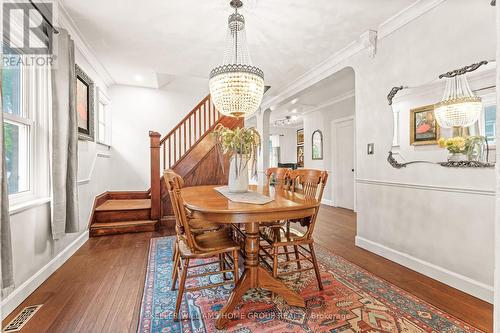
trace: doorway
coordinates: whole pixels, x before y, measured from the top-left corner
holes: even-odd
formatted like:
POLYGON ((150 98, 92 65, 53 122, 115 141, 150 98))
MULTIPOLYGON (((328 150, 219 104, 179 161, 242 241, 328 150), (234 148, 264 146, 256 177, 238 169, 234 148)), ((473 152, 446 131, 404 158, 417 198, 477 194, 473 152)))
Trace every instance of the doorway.
POLYGON ((354 144, 355 140, 354 135, 354 116, 333 120, 331 124, 332 132, 332 155, 333 159, 332 166, 333 171, 332 190, 333 205, 337 207, 347 208, 345 209, 355 210, 355 149, 354 144))

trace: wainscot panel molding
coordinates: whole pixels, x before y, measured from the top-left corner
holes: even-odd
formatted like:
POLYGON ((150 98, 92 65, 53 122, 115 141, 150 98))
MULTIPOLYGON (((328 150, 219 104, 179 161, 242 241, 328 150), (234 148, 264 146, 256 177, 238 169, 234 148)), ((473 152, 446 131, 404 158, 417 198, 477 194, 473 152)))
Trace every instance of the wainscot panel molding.
MULTIPOLYGON (((263 101, 261 109, 265 110, 271 106, 275 105, 301 91, 329 76, 345 67, 342 63, 346 60, 369 47, 364 43, 363 34, 359 39, 348 45, 293 81, 287 86, 277 96, 263 101)), ((418 18, 444 2, 446 0, 421 0, 398 13, 380 25, 377 30, 377 35, 378 41, 382 39, 418 18)))
POLYGON ((356 235, 355 240, 355 245, 359 247, 374 253, 411 269, 415 271, 430 277, 481 299, 487 302, 493 303, 494 297, 494 287, 490 286, 457 273, 396 250, 390 248, 356 235))
POLYGON ((1 311, 1 320, 4 319, 32 293, 52 274, 68 260, 89 238, 89 232, 85 231, 49 262, 31 277, 19 286, 0 303, 1 311))
POLYGON ((111 158, 111 155, 107 153, 99 152, 97 152, 92 162, 88 177, 85 178, 77 181, 77 185, 82 185, 90 183, 91 178, 94 171, 97 158, 111 158))
POLYGON ((398 187, 423 190, 428 190, 444 192, 463 193, 470 194, 474 194, 486 196, 495 196, 496 194, 494 190, 486 190, 469 188, 451 187, 438 186, 422 184, 403 183, 386 181, 366 179, 361 179, 360 178, 356 179, 356 184, 363 184, 381 186, 398 187))

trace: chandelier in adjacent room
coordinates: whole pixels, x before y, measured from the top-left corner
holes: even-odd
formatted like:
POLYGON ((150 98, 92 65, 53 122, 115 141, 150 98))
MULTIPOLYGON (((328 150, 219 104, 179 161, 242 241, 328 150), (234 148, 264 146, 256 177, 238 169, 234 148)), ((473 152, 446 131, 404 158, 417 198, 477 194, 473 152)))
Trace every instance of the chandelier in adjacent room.
POLYGON ((210 74, 209 86, 212 100, 219 112, 225 115, 236 117, 245 117, 255 113, 261 104, 264 92, 264 74, 262 70, 252 65, 252 63, 247 45, 245 29, 245 19, 238 11, 244 4, 239 0, 232 0, 230 4, 236 11, 228 17, 228 31, 226 41, 226 48, 222 65, 213 69, 210 74))
POLYGON ((287 116, 283 119, 279 119, 275 121, 274 120, 274 125, 277 126, 287 126, 297 124, 301 121, 300 120, 297 116, 287 116))
POLYGON ((458 75, 451 78, 447 78, 445 92, 442 101, 435 105, 435 113, 436 119, 439 125, 444 128, 457 127, 467 127, 472 125, 479 119, 482 108, 481 98, 474 95, 470 88, 465 74, 461 75, 458 75))

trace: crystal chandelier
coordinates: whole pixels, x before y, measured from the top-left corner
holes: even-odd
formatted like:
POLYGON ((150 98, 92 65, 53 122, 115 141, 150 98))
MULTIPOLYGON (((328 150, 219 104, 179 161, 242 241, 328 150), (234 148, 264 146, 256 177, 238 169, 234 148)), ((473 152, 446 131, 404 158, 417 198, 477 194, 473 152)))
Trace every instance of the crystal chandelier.
POLYGON ((228 116, 239 117, 245 117, 255 113, 261 104, 264 92, 264 74, 262 70, 253 66, 247 46, 244 16, 238 13, 238 8, 242 8, 243 4, 240 0, 232 0, 230 4, 236 11, 228 17, 228 31, 226 41, 226 48, 222 65, 213 69, 210 74, 209 87, 213 103, 220 113, 228 116))
POLYGON ((457 127, 467 127, 472 125, 479 119, 482 108, 481 98, 474 95, 471 90, 465 75, 458 75, 451 78, 448 78, 446 82, 445 92, 442 101, 435 105, 435 113, 436 119, 439 125, 444 128, 457 127))

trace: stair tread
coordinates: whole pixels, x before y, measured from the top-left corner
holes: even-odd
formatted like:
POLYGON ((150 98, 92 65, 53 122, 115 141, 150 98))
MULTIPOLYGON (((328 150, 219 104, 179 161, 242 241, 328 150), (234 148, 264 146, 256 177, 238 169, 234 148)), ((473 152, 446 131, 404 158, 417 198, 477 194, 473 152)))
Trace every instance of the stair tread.
POLYGON ((99 206, 97 207, 95 211, 116 211, 128 210, 151 209, 151 199, 125 199, 123 200, 108 200, 99 206))
POLYGON ((106 228, 116 228, 125 227, 136 226, 149 225, 153 225, 157 223, 157 221, 151 220, 141 220, 137 221, 126 221, 104 222, 100 222, 94 223, 91 225, 91 229, 106 228))

